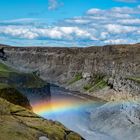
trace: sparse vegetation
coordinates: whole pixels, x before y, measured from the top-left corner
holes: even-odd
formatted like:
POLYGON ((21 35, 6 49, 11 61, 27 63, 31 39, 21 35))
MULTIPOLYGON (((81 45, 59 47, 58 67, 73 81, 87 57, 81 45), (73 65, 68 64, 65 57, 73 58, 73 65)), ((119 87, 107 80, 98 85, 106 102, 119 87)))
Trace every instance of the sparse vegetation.
POLYGON ((140 83, 140 78, 138 77, 127 77, 129 78, 125 78, 127 79, 135 82, 140 83))
POLYGON ((82 79, 83 77, 82 78, 82 73, 78 73, 76 74, 75 74, 74 78, 69 82, 69 86, 70 85, 82 79))
MULTIPOLYGON (((16 87, 18 85, 22 85, 23 87, 32 88, 37 88, 44 87, 47 83, 37 76, 37 74, 33 72, 34 73, 26 73, 20 72, 16 70, 9 67, 2 63, 0 63, 0 76, 1 78, 10 79, 10 81, 16 81, 11 79, 21 79, 20 82, 21 80, 21 84, 18 80, 18 83, 17 83, 14 82, 9 85, 16 87), (25 80, 22 80, 23 79, 25 80)), ((4 84, 6 83, 1 83, 0 86, 0 88, 7 85, 4 84)))
POLYGON ((17 74, 18 75, 19 74, 18 71, 15 70, 9 67, 2 63, 0 63, 0 77, 8 77, 13 74, 17 74))
POLYGON ((2 71, 3 72, 4 71, 9 72, 13 71, 13 70, 4 64, 2 63, 0 63, 0 73, 2 71))
POLYGON ((82 88, 84 88, 84 90, 91 92, 96 90, 106 88, 104 87, 108 86, 107 82, 104 80, 105 76, 103 75, 97 74, 99 75, 95 75, 91 81, 91 82, 86 85, 82 88))
POLYGON ((92 83, 88 83, 88 84, 84 86, 84 90, 88 91, 89 90, 93 87, 93 84, 92 83))
POLYGON ((95 91, 99 89, 102 89, 108 86, 106 81, 102 80, 97 83, 89 90, 90 92, 95 91))

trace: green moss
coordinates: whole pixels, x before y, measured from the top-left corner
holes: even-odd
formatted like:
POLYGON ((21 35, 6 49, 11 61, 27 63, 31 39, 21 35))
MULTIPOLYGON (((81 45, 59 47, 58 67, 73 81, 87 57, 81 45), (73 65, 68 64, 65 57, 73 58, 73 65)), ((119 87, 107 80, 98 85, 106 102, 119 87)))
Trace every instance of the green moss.
POLYGON ((129 78, 125 78, 127 79, 135 82, 140 83, 140 78, 138 77, 127 77, 129 78))
POLYGON ((75 75, 72 80, 68 83, 70 85, 82 79, 83 77, 82 78, 82 73, 79 73, 75 74, 75 75))

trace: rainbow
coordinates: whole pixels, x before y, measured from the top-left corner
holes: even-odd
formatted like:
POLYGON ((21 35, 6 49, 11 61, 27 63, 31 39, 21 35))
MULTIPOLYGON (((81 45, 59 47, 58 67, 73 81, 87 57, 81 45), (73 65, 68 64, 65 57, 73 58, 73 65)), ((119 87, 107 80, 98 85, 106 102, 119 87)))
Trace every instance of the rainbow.
POLYGON ((64 99, 62 100, 54 100, 50 102, 40 102, 36 104, 33 105, 33 110, 35 113, 40 115, 43 116, 47 114, 56 113, 60 113, 65 111, 69 111, 83 108, 84 107, 91 106, 89 105, 93 105, 96 103, 92 101, 84 102, 86 101, 77 101, 64 99))
MULTIPOLYGON (((77 110, 89 107, 99 106, 105 104, 102 102, 92 101, 70 100, 65 98, 63 99, 59 99, 53 100, 49 102, 48 101, 44 102, 39 102, 35 104, 33 104, 33 109, 34 113, 35 113, 41 116, 45 116, 50 115, 57 113, 73 111, 79 109, 77 110)), ((134 100, 133 99, 129 99, 129 101, 127 100, 119 100, 114 102, 110 102, 110 103, 106 105, 108 106, 109 104, 109 106, 125 104, 134 104, 138 102, 134 102, 134 100)))

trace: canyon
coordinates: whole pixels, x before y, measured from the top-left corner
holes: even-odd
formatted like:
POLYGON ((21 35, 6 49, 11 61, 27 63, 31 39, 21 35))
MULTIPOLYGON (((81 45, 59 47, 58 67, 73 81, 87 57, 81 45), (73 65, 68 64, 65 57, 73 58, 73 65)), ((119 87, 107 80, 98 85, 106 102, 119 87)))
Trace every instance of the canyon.
MULTIPOLYGON (((47 47, 17 47, 2 45, 0 45, 4 49, 5 55, 3 62, 5 64, 24 73, 33 73, 37 75, 42 79, 48 83, 54 84, 64 88, 68 90, 71 94, 77 97, 88 97, 87 99, 91 100, 96 97, 96 98, 101 100, 105 103, 103 105, 97 108, 90 108, 87 112, 90 118, 90 131, 97 132, 108 137, 100 137, 101 140, 121 140, 119 139, 128 140, 138 140, 140 136, 139 134, 140 128, 139 121, 140 123, 139 113, 140 115, 140 48, 140 44, 132 44, 130 45, 110 45, 101 47, 95 46, 84 48, 63 48, 47 47)), ((92 139, 86 139, 89 140, 99 140, 99 137, 95 137, 92 139)), ((34 93, 39 93, 36 89, 34 93)), ((20 88, 21 92, 26 91, 21 89, 20 88)), ((29 90, 26 90, 27 94, 28 95, 29 90)))
POLYGON ((45 48, 39 47, 8 47, 9 46, 4 47, 5 52, 7 56, 7 63, 13 67, 17 68, 22 71, 26 71, 28 72, 33 71, 37 71, 40 75, 40 77, 47 81, 64 87, 70 89, 74 91, 79 91, 82 93, 88 94, 96 96, 105 100, 112 100, 116 98, 120 98, 119 95, 120 95, 124 98, 131 96, 139 96, 140 90, 139 84, 140 80, 140 44, 135 44, 131 45, 114 45, 99 47, 77 48, 61 48, 43 47, 45 48))

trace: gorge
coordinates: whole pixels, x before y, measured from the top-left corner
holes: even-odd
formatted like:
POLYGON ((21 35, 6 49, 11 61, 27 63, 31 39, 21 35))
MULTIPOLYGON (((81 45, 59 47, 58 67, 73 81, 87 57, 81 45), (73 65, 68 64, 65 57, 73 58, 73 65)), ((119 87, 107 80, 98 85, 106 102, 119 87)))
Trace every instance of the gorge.
MULTIPOLYGON (((16 47, 0 45, 4 50, 7 59, 2 63, 23 73, 33 73, 41 78, 41 79, 33 79, 34 82, 29 83, 29 89, 25 89, 27 85, 23 84, 32 79, 32 76, 22 76, 22 80, 14 76, 15 81, 11 81, 18 85, 17 89, 29 99, 34 111, 40 115, 47 118, 56 120, 61 122, 72 130, 76 131, 86 139, 89 140, 121 140, 119 139, 128 140, 138 140, 140 136, 139 137, 140 124, 139 126, 140 118, 139 119, 140 111, 140 44, 134 44, 130 45, 116 45, 100 47, 76 48, 31 47, 16 47), (39 113, 36 106, 36 102, 44 102, 44 99, 52 102, 51 106, 53 109, 52 113, 48 114, 39 113), (56 105, 60 105, 61 112, 57 112, 56 105), (76 129, 76 124, 80 124, 80 130, 76 129), (42 78, 46 82, 45 86, 42 82, 42 78), (75 110, 77 105, 79 109, 75 110), (19 86, 20 80, 22 84, 19 86), (54 86, 53 84, 57 85, 59 86, 54 86), (47 98, 45 96, 47 92, 47 98), (51 83, 51 85, 46 84, 51 83)), ((46 106, 45 111, 47 112, 46 106)), ((44 104, 45 106, 49 104, 44 104)))

